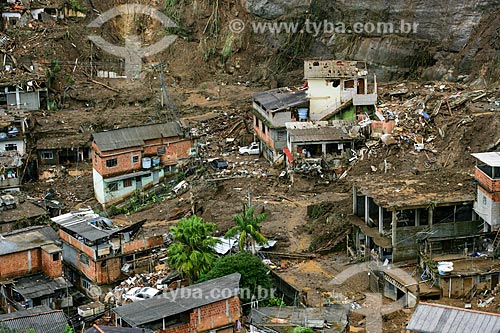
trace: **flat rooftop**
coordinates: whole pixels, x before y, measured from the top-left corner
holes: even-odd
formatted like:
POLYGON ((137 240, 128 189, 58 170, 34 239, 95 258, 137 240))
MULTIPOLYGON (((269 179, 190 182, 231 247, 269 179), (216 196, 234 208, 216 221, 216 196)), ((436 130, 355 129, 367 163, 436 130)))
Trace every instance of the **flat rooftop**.
POLYGON ((500 152, 485 152, 483 153, 477 153, 471 154, 472 156, 481 162, 490 166, 495 167, 500 167, 500 152))
POLYGON ((500 272, 500 259, 494 259, 490 257, 475 257, 460 255, 441 255, 433 256, 432 260, 436 262, 453 262, 453 268, 455 269, 445 276, 459 276, 476 275, 484 273, 496 272, 500 272))
POLYGON ((301 107, 308 108, 309 102, 306 95, 306 91, 299 90, 292 88, 284 87, 265 91, 257 93, 252 96, 255 103, 259 105, 267 111, 272 112, 278 112, 293 107, 301 107))
POLYGON ((4 233, 0 235, 0 256, 15 253, 21 252, 51 244, 59 238, 55 231, 49 226, 37 226, 17 230, 9 233, 4 233))
POLYGON ((438 179, 430 176, 398 178, 388 175, 367 176, 356 181, 355 186, 357 187, 358 193, 372 198, 376 205, 386 208, 389 211, 401 209, 426 208, 432 203, 436 206, 447 206, 466 203, 472 203, 475 199, 474 188, 472 185, 473 176, 460 174, 453 177, 443 177, 443 179, 438 179))

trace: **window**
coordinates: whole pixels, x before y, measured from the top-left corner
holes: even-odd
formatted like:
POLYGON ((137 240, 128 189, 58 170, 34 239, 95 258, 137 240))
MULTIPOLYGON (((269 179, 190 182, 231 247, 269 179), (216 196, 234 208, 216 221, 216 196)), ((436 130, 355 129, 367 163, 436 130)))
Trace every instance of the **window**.
POLYGON ((132 156, 132 162, 134 163, 138 163, 139 161, 139 157, 137 154, 136 156, 132 156))
POLYGON ((106 160, 106 167, 110 168, 118 166, 117 165, 117 159, 115 158, 113 159, 106 160))
POLYGON ((60 255, 59 253, 55 253, 53 254, 52 255, 52 260, 55 261, 59 261, 60 255))
POLYGON ((266 132, 266 127, 264 123, 265 122, 262 122, 261 127, 262 133, 265 134, 266 132))
POLYGON ((129 187, 133 186, 132 185, 132 179, 131 178, 123 180, 123 186, 124 188, 129 187))
POLYGON ((166 153, 166 149, 165 146, 164 146, 157 148, 157 154, 160 155, 164 155, 166 153))
POLYGON ((257 127, 258 129, 259 125, 259 120, 256 116, 255 119, 255 127, 257 127))
POLYGON ((53 159, 53 152, 46 151, 48 152, 42 152, 41 154, 41 158, 45 160, 49 160, 53 159))
POLYGON ((84 255, 86 254, 81 253, 80 256, 80 263, 81 263, 88 266, 89 264, 89 260, 88 256, 84 255))
POLYGON ((118 184, 119 183, 116 182, 108 184, 108 190, 111 192, 118 191, 118 184))
POLYGON ((487 204, 487 200, 486 196, 483 196, 483 205, 486 206, 487 204))
POLYGON ((85 279, 82 279, 81 282, 82 289, 83 287, 84 289, 89 290, 91 286, 90 282, 85 279))
POLYGON ((17 145, 15 144, 9 143, 11 144, 6 144, 5 146, 5 150, 8 151, 16 151, 17 149, 17 145))

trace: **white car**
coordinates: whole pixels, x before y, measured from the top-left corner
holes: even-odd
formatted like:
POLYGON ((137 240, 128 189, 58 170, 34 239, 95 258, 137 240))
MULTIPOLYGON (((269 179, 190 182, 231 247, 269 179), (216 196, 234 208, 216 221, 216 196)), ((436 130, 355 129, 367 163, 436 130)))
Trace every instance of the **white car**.
POLYGON ((139 287, 135 287, 133 288, 132 288, 128 291, 122 296, 124 300, 129 300, 134 302, 136 301, 140 301, 148 299, 153 297, 159 294, 160 290, 150 287, 145 287, 141 288, 139 287))
POLYGON ((259 143, 253 142, 248 146, 239 148, 239 154, 242 155, 259 155, 260 153, 259 143))

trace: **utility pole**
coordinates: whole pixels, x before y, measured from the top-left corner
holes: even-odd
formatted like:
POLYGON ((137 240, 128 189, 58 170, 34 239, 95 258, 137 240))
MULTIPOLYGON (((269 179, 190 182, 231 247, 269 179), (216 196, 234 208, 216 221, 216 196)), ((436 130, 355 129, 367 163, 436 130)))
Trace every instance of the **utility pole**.
POLYGON ((251 206, 251 187, 249 183, 248 185, 248 193, 247 195, 248 202, 247 204, 249 209, 251 206))

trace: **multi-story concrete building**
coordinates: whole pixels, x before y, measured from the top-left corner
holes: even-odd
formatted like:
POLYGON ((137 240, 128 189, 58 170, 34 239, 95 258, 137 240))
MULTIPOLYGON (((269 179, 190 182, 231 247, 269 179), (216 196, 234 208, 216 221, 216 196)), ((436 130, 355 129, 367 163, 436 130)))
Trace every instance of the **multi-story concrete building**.
POLYGON ((51 219, 59 228, 58 233, 63 243, 63 249, 64 267, 68 280, 81 290, 88 292, 93 286, 109 284, 118 281, 121 275, 121 271, 124 266, 134 269, 142 264, 146 265, 151 262, 149 256, 152 250, 163 246, 163 235, 145 235, 142 228, 144 221, 126 225, 118 226, 112 221, 96 214, 89 208, 57 216, 51 219), (146 261, 140 262, 142 257, 148 257, 146 261))
POLYGON ((477 196, 474 205, 474 209, 484 223, 484 231, 489 231, 498 230, 500 223, 500 152, 487 152, 473 154, 471 155, 476 158, 475 177, 477 184, 477 196))
POLYGON ((92 146, 93 178, 95 197, 101 204, 108 205, 121 201, 135 192, 159 183, 166 173, 174 171, 179 161, 189 157, 192 144, 191 140, 186 136, 182 127, 178 122, 166 123, 114 130, 94 134, 92 146))

